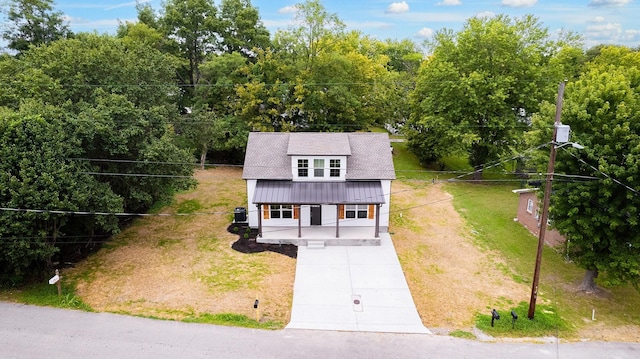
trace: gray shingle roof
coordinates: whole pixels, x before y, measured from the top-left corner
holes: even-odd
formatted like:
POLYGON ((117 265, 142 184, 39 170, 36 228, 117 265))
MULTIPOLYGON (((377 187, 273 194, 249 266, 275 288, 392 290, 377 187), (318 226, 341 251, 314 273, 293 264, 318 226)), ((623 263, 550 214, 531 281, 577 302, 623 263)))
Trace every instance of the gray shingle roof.
POLYGON ((351 154, 351 150, 347 133, 290 133, 287 155, 309 155, 313 156, 334 155, 342 156, 351 154))
POLYGON ((387 133, 287 133, 253 132, 249 135, 243 171, 243 179, 257 179, 292 180, 292 175, 290 155, 307 155, 311 156, 334 155, 347 155, 347 167, 346 180, 355 180, 395 179, 395 174, 389 139, 387 133))

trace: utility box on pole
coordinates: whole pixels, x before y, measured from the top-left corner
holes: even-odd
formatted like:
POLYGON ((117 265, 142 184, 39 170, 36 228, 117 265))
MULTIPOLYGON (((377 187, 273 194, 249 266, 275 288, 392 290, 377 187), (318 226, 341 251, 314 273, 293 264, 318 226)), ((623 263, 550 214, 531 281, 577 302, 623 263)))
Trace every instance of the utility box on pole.
POLYGON ((556 143, 564 143, 569 142, 570 125, 566 125, 560 124, 557 126, 557 130, 556 143))

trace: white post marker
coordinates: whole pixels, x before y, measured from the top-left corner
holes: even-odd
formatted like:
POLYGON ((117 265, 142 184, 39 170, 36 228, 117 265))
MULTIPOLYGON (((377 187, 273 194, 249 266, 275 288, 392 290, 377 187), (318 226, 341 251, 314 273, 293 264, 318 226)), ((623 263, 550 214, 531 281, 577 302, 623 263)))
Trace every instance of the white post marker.
POLYGON ((52 284, 50 285, 56 284, 58 292, 58 295, 61 295, 61 287, 59 271, 58 269, 55 270, 55 274, 51 279, 50 277, 49 284, 52 284))

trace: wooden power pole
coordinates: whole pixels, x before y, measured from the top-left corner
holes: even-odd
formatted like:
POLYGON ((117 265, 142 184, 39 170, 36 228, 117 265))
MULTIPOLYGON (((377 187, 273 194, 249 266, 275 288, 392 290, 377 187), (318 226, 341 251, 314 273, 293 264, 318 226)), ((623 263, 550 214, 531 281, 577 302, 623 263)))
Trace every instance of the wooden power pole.
POLYGON ((556 143, 558 128, 560 124, 562 106, 563 102, 563 97, 566 80, 559 84, 556 107, 555 119, 550 156, 547 173, 542 211, 540 218, 540 225, 536 259, 530 300, 528 314, 528 319, 533 319, 535 314, 535 309, 538 291, 538 286, 540 274, 540 270, 547 226, 548 214, 554 171, 556 156, 556 143))

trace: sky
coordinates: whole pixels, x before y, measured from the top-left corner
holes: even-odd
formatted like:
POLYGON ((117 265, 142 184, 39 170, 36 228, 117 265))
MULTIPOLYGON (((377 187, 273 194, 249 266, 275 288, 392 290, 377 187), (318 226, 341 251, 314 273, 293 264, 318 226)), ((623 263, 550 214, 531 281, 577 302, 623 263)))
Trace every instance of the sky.
MULTIPOLYGON (((336 14, 347 26, 347 30, 357 30, 379 39, 409 39, 419 44, 439 30, 445 28, 457 31, 461 29, 468 18, 475 16, 489 16, 503 13, 514 18, 533 13, 552 34, 562 29, 570 30, 583 36, 586 48, 603 43, 619 44, 634 47, 640 46, 640 0, 415 0, 394 1, 382 0, 320 0, 327 11, 336 14)), ((119 21, 136 21, 135 0, 55 0, 55 8, 64 14, 74 32, 93 31, 100 33, 115 33, 119 21)), ((294 24, 293 19, 294 4, 302 0, 252 0, 252 4, 259 10, 262 21, 272 34, 279 29, 284 29, 294 24)), ((161 0, 137 0, 150 4, 158 11, 161 7, 161 0)))

